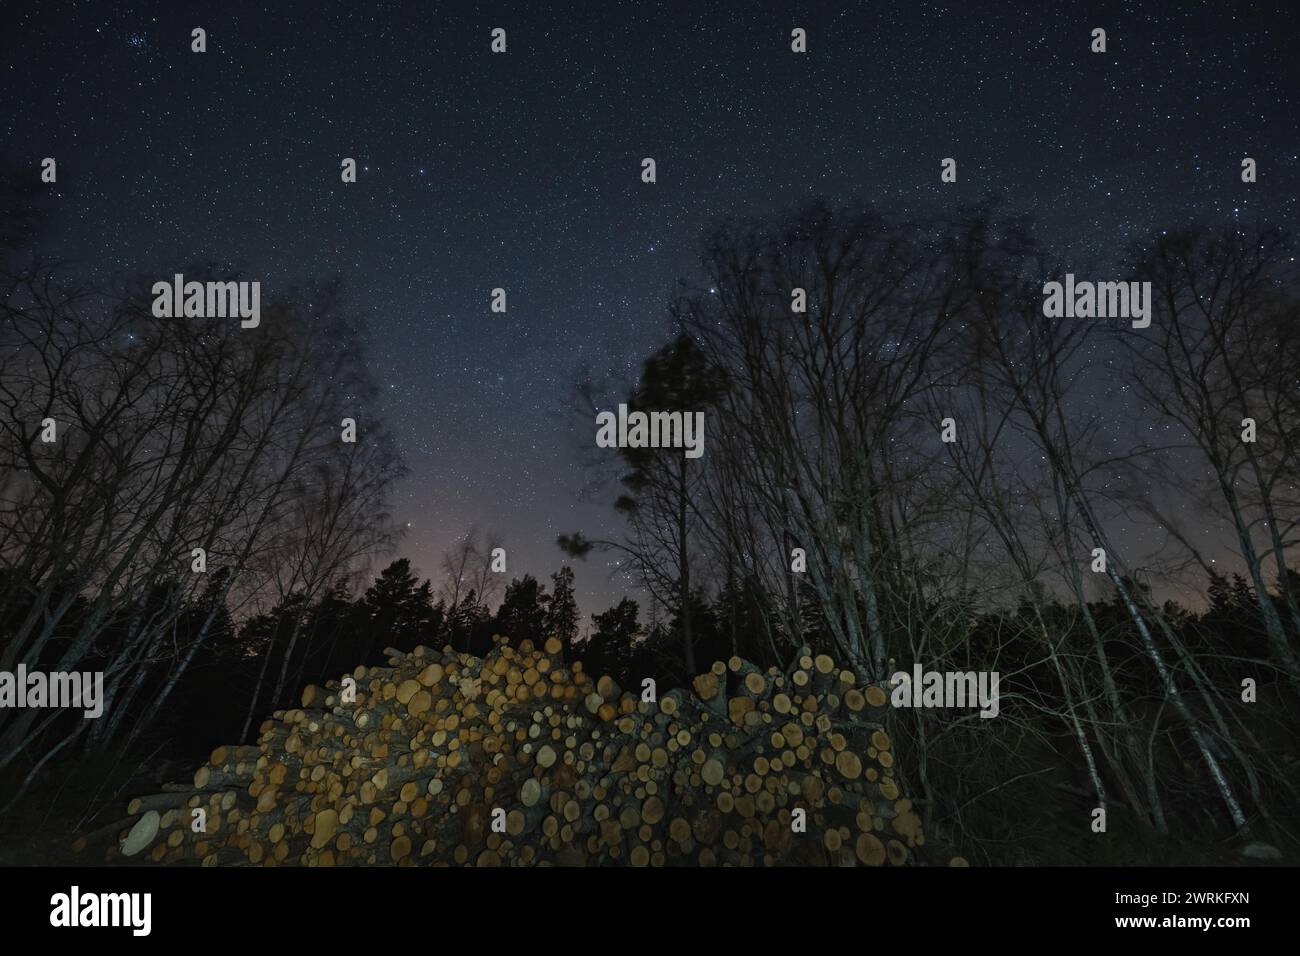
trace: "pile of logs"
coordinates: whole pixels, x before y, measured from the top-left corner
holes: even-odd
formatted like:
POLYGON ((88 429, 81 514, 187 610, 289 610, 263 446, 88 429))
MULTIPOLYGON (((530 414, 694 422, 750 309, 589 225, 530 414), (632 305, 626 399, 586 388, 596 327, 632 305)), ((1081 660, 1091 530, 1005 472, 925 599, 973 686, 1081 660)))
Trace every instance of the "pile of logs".
POLYGON ((486 658, 420 646, 408 654, 388 649, 389 667, 360 667, 340 680, 304 689, 300 708, 277 712, 262 725, 256 746, 219 746, 189 785, 167 785, 162 793, 135 798, 109 857, 210 865, 650 865, 905 864, 924 840, 919 817, 895 781, 891 742, 882 725, 888 695, 822 655, 801 654, 790 671, 760 670, 737 656, 694 678, 692 690, 623 692, 608 676, 593 680, 578 662, 565 666, 558 639, 515 647, 499 637, 486 658))

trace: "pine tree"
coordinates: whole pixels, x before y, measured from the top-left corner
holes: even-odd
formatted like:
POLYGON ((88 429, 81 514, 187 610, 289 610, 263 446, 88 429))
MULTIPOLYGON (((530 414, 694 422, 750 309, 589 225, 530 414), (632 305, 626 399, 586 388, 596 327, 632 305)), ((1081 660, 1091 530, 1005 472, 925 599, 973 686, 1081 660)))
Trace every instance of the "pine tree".
POLYGON ((574 590, 574 572, 570 566, 566 565, 552 575, 553 588, 546 620, 546 629, 548 636, 557 636, 564 644, 566 651, 570 648, 577 636, 578 622, 578 611, 574 590))
POLYGON ((508 637, 516 646, 526 639, 538 644, 546 639, 549 596, 545 594, 544 587, 531 574, 525 574, 523 579, 513 579, 507 587, 504 598, 495 618, 495 629, 508 637))
POLYGON ((639 609, 637 601, 624 597, 617 605, 602 613, 592 615, 595 629, 590 638, 579 646, 585 670, 593 674, 607 674, 625 684, 635 652, 636 639, 640 634, 638 619, 639 609))
MULTIPOLYGON (((690 550, 695 479, 700 469, 681 448, 624 447, 619 452, 629 469, 621 479, 628 492, 619 497, 614 507, 628 517, 654 527, 671 529, 666 550, 676 578, 675 604, 683 665, 687 673, 695 673, 690 550)), ((726 379, 686 334, 680 334, 645 362, 637 388, 627 401, 629 409, 647 412, 678 411, 687 416, 704 410, 722 397, 726 389, 726 379)))
POLYGON ((408 651, 430 637, 432 621, 432 586, 427 579, 421 584, 411 571, 409 559, 401 558, 386 567, 364 595, 360 603, 361 618, 365 621, 371 648, 389 646, 408 651))

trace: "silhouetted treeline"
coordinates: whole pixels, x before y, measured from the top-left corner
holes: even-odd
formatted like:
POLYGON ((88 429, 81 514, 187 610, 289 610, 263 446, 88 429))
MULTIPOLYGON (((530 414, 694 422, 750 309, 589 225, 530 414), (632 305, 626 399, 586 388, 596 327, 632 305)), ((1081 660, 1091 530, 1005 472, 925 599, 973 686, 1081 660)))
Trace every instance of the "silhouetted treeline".
POLYGON ((927 826, 1000 856, 1068 796, 1077 798, 1069 840, 1089 833, 1089 808, 1107 810, 1113 825, 1160 838, 1267 834, 1282 840, 1300 796, 1292 723, 1300 700, 1300 581, 1295 572, 1300 489, 1300 286, 1292 235, 1268 224, 1198 224, 1155 232, 1099 263, 1061 262, 1033 234, 1032 224, 991 201, 923 222, 869 206, 844 209, 819 200, 782 214, 720 223, 701 242, 699 275, 681 288, 671 309, 676 333, 629 384, 580 373, 577 393, 582 419, 615 407, 706 415, 705 454, 659 445, 588 456, 628 528, 625 536, 600 541, 575 532, 558 539, 568 555, 616 552, 648 594, 655 612, 680 621, 682 671, 699 664, 695 604, 681 596, 697 587, 744 596, 743 652, 785 668, 809 644, 877 681, 918 664, 931 671, 999 671, 1003 701, 997 720, 940 708, 896 709, 889 727, 927 826), (1047 313, 1047 284, 1069 276, 1104 292, 1077 318, 1047 313))
MULTIPOLYGON (((1300 799, 1295 723, 1300 716, 1300 578, 1295 570, 1300 492, 1300 291, 1292 236, 1271 226, 1198 226, 1156 233, 1104 267, 1057 263, 1023 220, 989 203, 929 222, 819 202, 767 218, 719 224, 702 241, 700 276, 673 301, 674 335, 621 391, 579 390, 588 407, 705 414, 704 455, 669 447, 595 449, 626 533, 603 540, 564 534, 558 543, 570 557, 617 551, 642 591, 581 622, 570 568, 506 581, 489 559, 497 542, 472 532, 446 553, 432 581, 396 560, 371 581, 366 570, 399 541, 389 502, 404 465, 376 408, 360 323, 334 280, 270 296, 257 329, 224 319, 155 319, 145 279, 92 288, 22 252, 39 224, 24 193, 0 219, 0 669, 102 670, 108 697, 101 720, 39 708, 0 713, 0 773, 15 793, 53 761, 162 748, 178 755, 253 736, 267 713, 294 704, 299 691, 423 642, 481 655, 497 633, 516 643, 559 635, 568 657, 636 692, 651 678, 661 693, 731 655, 789 671, 806 648, 831 655, 861 681, 887 681, 894 670, 998 671, 1002 698, 996 720, 944 707, 889 711, 898 772, 932 832, 961 845, 975 861, 1108 861, 1150 841, 1287 840, 1300 799), (1151 283, 1150 324, 1047 316, 1043 283, 1067 273, 1151 283), (1093 829, 1094 811, 1105 809, 1115 841, 1093 829)), ((220 269, 194 266, 187 277, 234 279, 220 269)))

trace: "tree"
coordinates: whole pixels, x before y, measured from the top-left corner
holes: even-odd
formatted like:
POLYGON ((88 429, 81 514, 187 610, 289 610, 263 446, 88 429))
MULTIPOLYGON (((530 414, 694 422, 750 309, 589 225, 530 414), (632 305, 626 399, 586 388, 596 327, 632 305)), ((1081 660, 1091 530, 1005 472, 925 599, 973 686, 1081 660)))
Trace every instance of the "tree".
POLYGON ((527 640, 538 646, 547 636, 546 622, 550 597, 546 594, 543 586, 531 574, 525 574, 523 578, 512 580, 506 589, 504 598, 496 614, 494 629, 507 636, 515 646, 527 640))
MULTIPOLYGON (((380 420, 364 416, 374 392, 365 367, 359 323, 343 307, 341 289, 332 281, 267 301, 256 330, 224 318, 157 319, 145 283, 103 288, 65 284, 62 275, 40 270, 10 277, 0 308, 0 551, 8 571, 0 582, 0 618, 13 622, 0 649, 3 667, 103 670, 107 720, 70 722, 60 711, 7 713, 0 734, 0 769, 39 749, 33 773, 58 753, 114 748, 158 715, 208 641, 221 634, 226 614, 241 620, 274 607, 304 613, 337 577, 396 539, 385 502, 403 468, 380 420), (367 422, 357 443, 340 442, 339 422, 346 415, 367 422), (57 426, 57 441, 43 441, 49 419, 57 426)), ((305 636, 301 617, 292 628, 271 632, 285 647, 272 646, 257 681, 281 698, 305 636)), ((183 272, 201 281, 237 279, 199 266, 183 272)))
POLYGON ((490 634, 484 634, 485 629, 490 626, 492 619, 491 611, 479 600, 477 590, 471 589, 462 596, 458 604, 448 610, 446 626, 448 630, 449 640, 453 647, 463 648, 465 653, 480 654, 490 648, 490 634))
POLYGON ((388 646, 408 651, 424 641, 432 639, 431 629, 433 615, 431 582, 427 579, 421 584, 411 570, 409 559, 403 558, 394 561, 384 569, 362 597, 359 610, 369 633, 382 635, 388 646))
MULTIPOLYGON (((651 591, 660 594, 671 588, 672 598, 666 605, 675 609, 686 675, 696 673, 693 627, 691 564, 692 530, 701 520, 696 487, 701 470, 685 448, 625 447, 619 451, 629 470, 620 478, 627 491, 615 504, 628 518, 636 541, 635 550, 651 591), (665 565, 673 570, 669 577, 657 572, 665 565)), ((703 415, 706 423, 712 407, 726 391, 726 377, 720 368, 712 365, 688 335, 680 334, 646 361, 637 388, 627 401, 628 410, 649 414, 668 412, 688 416, 703 415)))
POLYGON ((454 645, 457 633, 462 633, 464 641, 470 639, 469 631, 464 629, 466 620, 480 618, 479 609, 486 613, 486 607, 499 587, 500 575, 492 570, 494 550, 502 546, 500 536, 490 532, 480 538, 480 531, 472 526, 455 545, 444 552, 441 561, 443 577, 438 590, 440 600, 446 607, 445 626, 452 632, 451 639, 454 645), (468 600, 471 604, 462 611, 462 605, 468 600))
POLYGON ((585 669, 594 675, 610 675, 621 683, 626 683, 635 652, 635 643, 640 633, 638 622, 639 607, 636 601, 624 597, 618 604, 602 613, 594 613, 592 617, 595 627, 593 633, 578 646, 585 669))
POLYGON ((784 215, 722 224, 706 234, 702 253, 703 281, 680 296, 673 313, 728 386, 716 405, 709 497, 716 515, 746 515, 747 528, 718 520, 719 567, 739 559, 741 574, 761 574, 769 591, 786 594, 783 633, 790 640, 800 631, 799 575, 811 582, 838 656, 873 676, 882 676, 890 649, 891 617, 908 617, 884 605, 896 594, 905 594, 912 577, 898 556, 900 519, 912 473, 903 470, 894 449, 913 434, 920 397, 932 389, 967 314, 975 305, 978 284, 970 280, 991 252, 984 208, 965 212, 954 221, 915 226, 875 210, 838 210, 818 201, 784 215), (806 553, 806 571, 792 571, 792 553, 797 547, 806 553))
POLYGON ((545 628, 548 634, 558 637, 564 644, 566 651, 573 645, 578 633, 578 610, 574 589, 574 572, 570 566, 566 565, 551 575, 553 586, 547 612, 545 628))
MULTIPOLYGON (((580 534, 560 537, 559 544, 571 557, 583 557, 591 550, 618 550, 631 557, 634 572, 656 601, 676 614, 683 666, 689 675, 696 671, 691 601, 694 531, 704 518, 698 502, 702 462, 689 456, 686 447, 621 447, 617 453, 624 467, 620 480, 624 489, 613 505, 627 520, 630 534, 625 542, 589 541, 580 534)), ((645 361, 639 383, 626 401, 628 411, 676 416, 684 423, 687 416, 705 415, 706 424, 712 407, 726 390, 726 378, 720 369, 711 365, 689 336, 679 334, 645 361)))
POLYGON ((1153 286, 1152 335, 1130 338, 1138 392, 1195 445, 1212 477, 1213 488, 1228 514, 1277 666, 1300 693, 1300 658, 1294 642, 1300 639, 1300 596, 1289 585, 1287 553, 1296 522, 1295 480, 1300 471, 1296 440, 1294 361, 1300 357, 1294 334, 1285 332, 1286 319, 1300 313, 1296 298, 1286 291, 1295 283, 1294 244, 1286 232, 1273 228, 1243 230, 1235 225, 1218 230, 1192 229, 1163 234, 1135 255, 1135 275, 1153 286), (1270 561, 1293 638, 1271 598, 1265 562, 1270 561), (1243 435, 1249 419, 1256 434, 1248 440, 1243 435))

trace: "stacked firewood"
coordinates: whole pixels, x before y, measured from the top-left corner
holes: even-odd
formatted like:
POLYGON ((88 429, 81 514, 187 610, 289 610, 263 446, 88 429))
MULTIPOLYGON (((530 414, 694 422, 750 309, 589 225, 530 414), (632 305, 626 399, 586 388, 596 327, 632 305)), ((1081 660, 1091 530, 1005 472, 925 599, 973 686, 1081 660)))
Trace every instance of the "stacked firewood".
POLYGON ((134 798, 110 856, 207 865, 650 865, 905 864, 924 840, 918 815, 895 781, 891 740, 882 725, 888 695, 822 655, 801 654, 790 671, 761 670, 738 657, 714 664, 687 689, 656 695, 651 682, 625 691, 608 677, 591 678, 578 662, 564 664, 558 639, 515 647, 499 637, 486 658, 420 646, 408 654, 389 649, 387 667, 361 667, 337 681, 304 689, 299 708, 277 712, 261 726, 256 746, 219 746, 189 785, 167 785, 161 793, 134 798))

